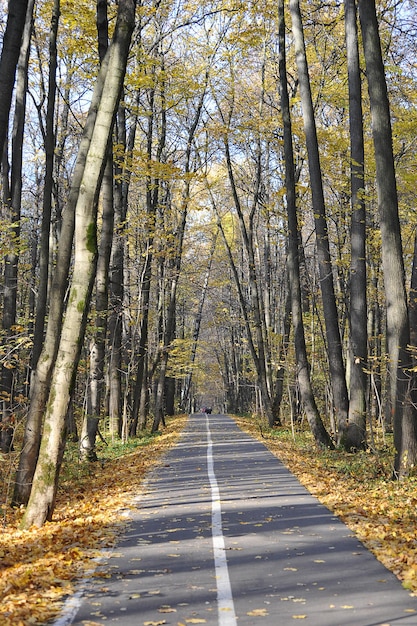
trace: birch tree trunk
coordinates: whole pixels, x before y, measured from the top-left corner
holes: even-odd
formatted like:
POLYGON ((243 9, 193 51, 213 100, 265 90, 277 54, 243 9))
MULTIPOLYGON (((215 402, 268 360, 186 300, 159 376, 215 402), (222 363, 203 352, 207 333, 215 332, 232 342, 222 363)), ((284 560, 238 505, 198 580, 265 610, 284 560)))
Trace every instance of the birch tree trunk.
POLYGON ((366 66, 366 71, 371 108, 372 126, 376 165, 376 178, 382 245, 382 256, 387 314, 387 337, 390 362, 391 390, 394 412, 394 437, 395 451, 394 474, 398 479, 407 474, 417 461, 417 410, 415 384, 415 373, 409 370, 412 359, 409 351, 410 333, 404 271, 402 243, 392 139, 390 111, 375 5, 375 0, 359 0, 358 4, 366 66))
POLYGON ((103 89, 99 104, 75 211, 75 245, 74 268, 66 314, 63 323, 58 352, 52 375, 39 456, 27 509, 22 524, 25 529, 33 525, 40 526, 52 517, 57 489, 59 468, 59 451, 62 444, 65 421, 77 368, 95 273, 97 251, 96 234, 96 221, 97 201, 105 166, 108 149, 125 73, 131 37, 135 20, 135 0, 120 0, 113 39, 108 52, 108 67, 100 71, 98 80, 103 82, 103 89))

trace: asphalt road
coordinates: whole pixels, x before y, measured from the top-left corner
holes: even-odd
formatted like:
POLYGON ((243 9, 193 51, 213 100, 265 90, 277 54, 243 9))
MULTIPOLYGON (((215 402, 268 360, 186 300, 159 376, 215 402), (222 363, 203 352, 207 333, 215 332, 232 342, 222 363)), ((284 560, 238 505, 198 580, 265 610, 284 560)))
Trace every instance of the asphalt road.
POLYGON ((351 531, 302 487, 296 478, 259 442, 243 433, 227 415, 192 414, 178 444, 172 449, 149 479, 144 493, 140 495, 128 528, 118 546, 99 567, 95 574, 67 605, 55 626, 117 624, 125 626, 146 626, 204 624, 211 626, 290 626, 300 622, 310 626, 417 626, 417 599, 403 589, 400 582, 364 548, 351 531))

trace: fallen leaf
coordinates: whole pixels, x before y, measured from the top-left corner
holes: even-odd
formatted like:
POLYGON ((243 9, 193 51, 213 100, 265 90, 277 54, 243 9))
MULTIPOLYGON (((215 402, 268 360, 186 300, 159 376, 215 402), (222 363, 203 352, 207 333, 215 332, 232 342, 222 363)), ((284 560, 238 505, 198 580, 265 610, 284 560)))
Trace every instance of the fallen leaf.
POLYGON ((255 609, 247 613, 247 615, 252 616, 257 616, 261 617, 269 615, 268 614, 267 610, 263 608, 259 609, 255 609))

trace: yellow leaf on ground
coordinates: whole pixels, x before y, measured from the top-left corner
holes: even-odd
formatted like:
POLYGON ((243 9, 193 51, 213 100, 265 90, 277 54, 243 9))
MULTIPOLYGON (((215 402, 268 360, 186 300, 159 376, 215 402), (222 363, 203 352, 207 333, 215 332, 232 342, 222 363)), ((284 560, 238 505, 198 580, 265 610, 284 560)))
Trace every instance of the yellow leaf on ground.
POLYGON ((267 610, 263 608, 259 609, 255 609, 247 613, 247 615, 252 616, 257 616, 261 617, 269 615, 268 614, 267 610))

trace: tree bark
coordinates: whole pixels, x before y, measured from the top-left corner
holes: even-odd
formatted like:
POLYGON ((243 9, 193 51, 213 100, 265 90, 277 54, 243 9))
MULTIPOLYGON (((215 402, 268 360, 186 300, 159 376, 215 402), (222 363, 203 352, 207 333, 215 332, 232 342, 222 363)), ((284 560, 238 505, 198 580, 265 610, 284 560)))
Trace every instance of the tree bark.
MULTIPOLYGON (((12 237, 12 251, 7 254, 4 261, 4 281, 3 314, 2 326, 5 333, 2 341, 7 343, 9 338, 13 336, 13 328, 17 320, 17 298, 20 237, 20 224, 22 189, 23 144, 25 120, 29 57, 32 28, 34 0, 30 0, 27 11, 17 69, 17 74, 14 119, 12 132, 11 177, 9 189, 7 156, 8 150, 5 144, 4 157, 3 187, 4 204, 8 210, 10 222, 10 233, 12 237)), ((13 415, 13 403, 14 387, 17 363, 13 361, 3 364, 1 369, 2 415, 0 420, 2 423, 0 435, 0 449, 4 452, 9 452, 13 447, 14 428, 12 423, 13 415)))
POLYGON ((97 253, 96 234, 96 216, 98 196, 102 180, 110 140, 124 78, 131 38, 135 20, 135 0, 120 0, 113 39, 108 52, 109 61, 105 71, 100 70, 98 81, 104 83, 87 157, 79 195, 76 205, 76 219, 74 269, 65 318, 63 323, 58 352, 52 376, 41 445, 30 497, 22 525, 25 529, 33 525, 40 526, 52 517, 57 489, 59 466, 59 450, 62 443, 66 416, 76 373, 94 279, 97 253))
POLYGON ((217 231, 213 238, 209 254, 209 259, 207 268, 205 274, 202 291, 201 292, 197 313, 194 320, 194 324, 192 340, 192 344, 190 360, 190 369, 186 375, 181 395, 181 409, 185 411, 189 408, 190 400, 190 393, 193 370, 196 354, 202 318, 203 309, 209 282, 211 268, 217 240, 217 231))
POLYGON ((17 65, 19 57, 23 33, 26 21, 28 0, 9 0, 8 5, 8 16, 6 28, 4 35, 1 55, 0 60, 0 100, 1 104, 0 111, 0 154, 2 156, 8 132, 9 116, 11 105, 17 65))
POLYGON ((350 328, 351 350, 349 412, 349 425, 342 437, 342 444, 348 449, 364 449, 366 445, 366 429, 367 355, 367 305, 366 242, 366 214, 364 198, 364 153, 362 99, 357 26, 356 0, 345 0, 345 30, 348 68, 351 177, 351 206, 352 210, 351 229, 350 301, 350 328))
POLYGON ((40 247, 38 296, 37 298, 33 349, 32 353, 31 368, 35 371, 42 348, 44 336, 45 320, 47 312, 48 294, 48 287, 50 272, 49 263, 53 188, 54 182, 53 178, 56 143, 55 130, 55 106, 57 85, 56 81, 57 65, 57 40, 60 12, 60 0, 55 0, 52 12, 49 46, 49 70, 47 104, 45 137, 44 141, 45 147, 45 168, 40 247))
POLYGON ((288 224, 288 254, 287 259, 295 349, 297 370, 297 378, 302 404, 312 433, 316 443, 320 446, 328 448, 334 447, 331 438, 327 432, 321 419, 315 400, 310 377, 310 366, 308 361, 302 312, 302 301, 299 259, 299 230, 296 205, 296 193, 294 159, 291 117, 287 82, 286 63, 284 0, 278 0, 279 30, 279 69, 281 96, 281 106, 283 121, 285 172, 286 196, 288 224))
MULTIPOLYGON (((85 418, 86 423, 83 428, 83 435, 80 441, 80 457, 96 460, 95 444, 99 426, 104 388, 104 375, 105 353, 108 319, 108 282, 113 234, 114 218, 113 169, 112 141, 109 147, 107 161, 103 178, 101 192, 101 201, 102 206, 100 240, 98 251, 97 269, 95 287, 95 332, 90 347, 90 372, 87 411, 85 418)), ((108 48, 108 32, 107 3, 103 0, 97 0, 97 23, 99 58, 101 64, 108 48)))
POLYGON ((375 0, 359 0, 358 4, 366 66, 366 71, 371 110, 373 139, 375 151, 376 171, 376 181, 382 243, 382 255, 387 313, 387 338, 390 363, 390 374, 391 394, 394 410, 394 443, 395 447, 394 476, 400 478, 406 476, 417 460, 417 410, 415 384, 415 373, 410 371, 411 357, 409 350, 410 334, 404 271, 402 243, 392 139, 390 111, 375 5, 375 0))
POLYGON ((295 44, 296 57, 307 149, 315 227, 316 241, 323 309, 325 321, 328 357, 334 408, 339 433, 345 429, 348 415, 348 397, 342 351, 342 347, 334 288, 333 273, 330 252, 321 168, 314 112, 304 39, 304 35, 299 0, 290 0, 290 8, 292 20, 292 28, 295 44))
MULTIPOLYGON (((97 80, 93 93, 90 107, 78 152, 67 205, 63 215, 55 268, 50 289, 48 321, 41 354, 32 378, 30 392, 30 404, 26 420, 24 438, 15 483, 13 500, 15 504, 27 504, 38 457, 41 434, 42 420, 48 397, 52 370, 57 354, 66 302, 66 294, 72 251, 75 217, 75 210, 85 166, 87 154, 96 120, 98 108, 104 84, 104 80, 97 80)), ((109 61, 107 56, 102 71, 103 77, 109 61)))
MULTIPOLYGON (((147 386, 147 382, 144 378, 148 346, 148 334, 150 307, 150 298, 152 278, 153 249, 154 245, 156 213, 160 194, 160 180, 158 175, 155 179, 150 173, 147 178, 146 185, 146 254, 141 278, 140 293, 140 305, 141 319, 138 332, 139 338, 137 350, 137 365, 134 392, 132 418, 129 431, 131 436, 136 436, 138 425, 141 431, 146 425, 146 411, 147 403, 142 403, 142 413, 141 409, 141 400, 143 391, 147 386)), ((150 165, 153 157, 153 150, 155 119, 155 88, 152 88, 150 95, 150 113, 148 117, 147 138, 147 157, 150 165)), ((160 162, 165 147, 166 137, 166 114, 164 96, 164 85, 162 82, 162 91, 161 129, 156 152, 156 161, 160 162)), ((152 70, 154 79, 155 66, 152 70)))

